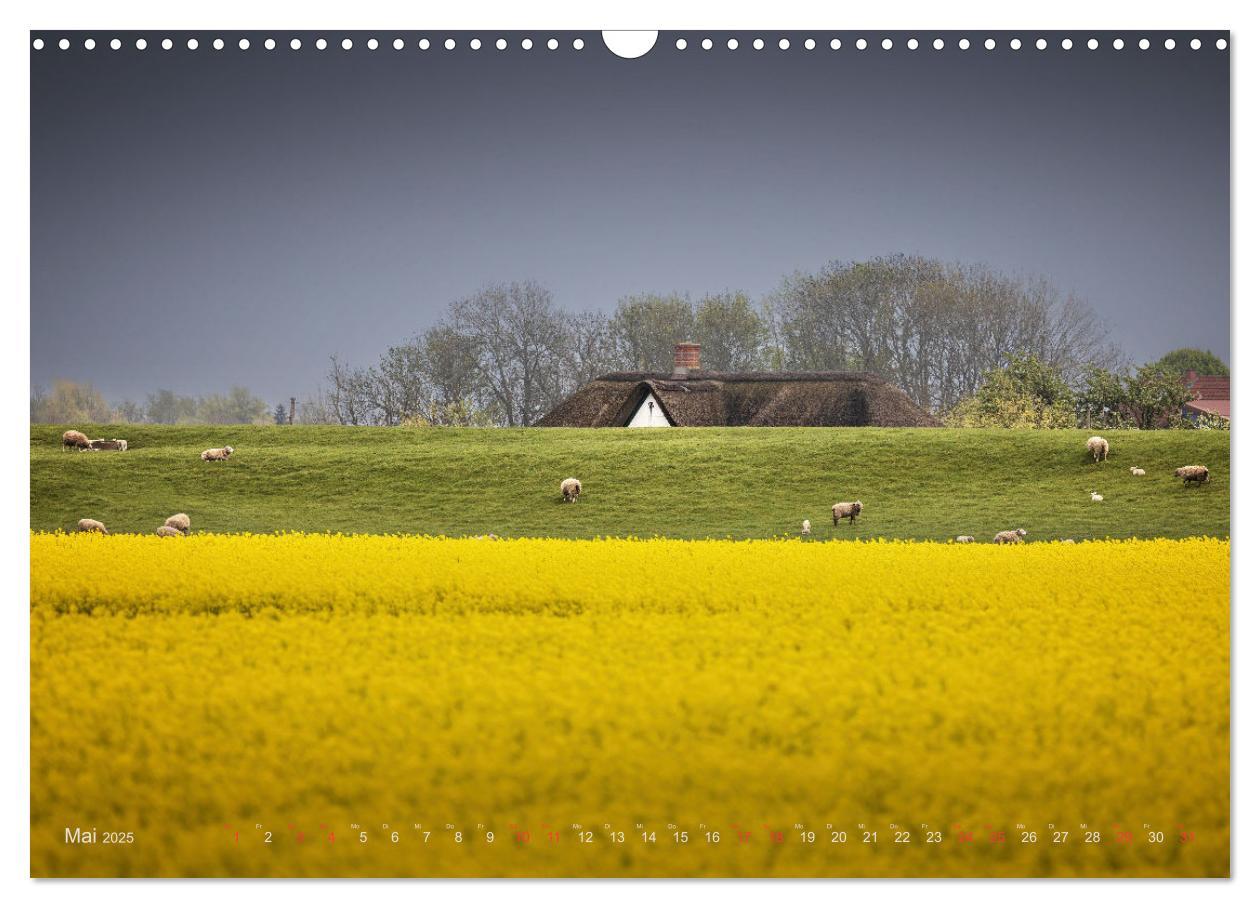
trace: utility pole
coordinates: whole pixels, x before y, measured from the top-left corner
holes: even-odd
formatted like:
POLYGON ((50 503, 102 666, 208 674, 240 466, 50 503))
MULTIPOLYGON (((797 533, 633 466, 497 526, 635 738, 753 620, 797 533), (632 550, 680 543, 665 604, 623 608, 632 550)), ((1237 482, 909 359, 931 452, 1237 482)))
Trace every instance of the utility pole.
POLYGON ((288 424, 293 425, 295 417, 296 401, 296 397, 290 397, 290 405, 288 419, 288 424))

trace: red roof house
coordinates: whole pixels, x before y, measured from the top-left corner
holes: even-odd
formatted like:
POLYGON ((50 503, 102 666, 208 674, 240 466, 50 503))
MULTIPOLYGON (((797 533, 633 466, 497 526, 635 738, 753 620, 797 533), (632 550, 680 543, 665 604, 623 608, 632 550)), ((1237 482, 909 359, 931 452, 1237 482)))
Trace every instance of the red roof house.
POLYGON ((1195 419, 1204 414, 1215 414, 1226 419, 1230 419, 1230 378, 1226 376, 1203 376, 1194 371, 1188 371, 1182 376, 1187 388, 1195 394, 1195 398, 1186 404, 1184 415, 1188 418, 1195 419))

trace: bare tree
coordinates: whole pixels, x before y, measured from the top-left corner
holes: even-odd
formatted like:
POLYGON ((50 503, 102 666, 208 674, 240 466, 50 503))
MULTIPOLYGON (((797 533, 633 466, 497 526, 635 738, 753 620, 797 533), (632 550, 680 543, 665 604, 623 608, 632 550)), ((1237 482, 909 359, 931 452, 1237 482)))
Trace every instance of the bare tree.
POLYGON ((567 382, 572 390, 604 374, 626 368, 627 364, 619 356, 613 338, 610 319, 601 312, 583 312, 569 317, 571 364, 568 369, 567 382))
POLYGON ((527 426, 543 415, 563 397, 567 387, 564 378, 565 348, 569 333, 565 315, 555 307, 548 290, 533 282, 491 285, 471 297, 451 304, 450 321, 474 343, 477 376, 481 387, 494 402, 508 426, 527 426))
POLYGON ((976 390, 984 373, 1007 362, 1013 354, 1031 354, 1055 367, 1066 379, 1075 380, 1086 365, 1108 365, 1118 361, 1119 351, 1107 341, 1106 331, 1090 308, 1074 296, 1062 297, 1046 279, 1014 279, 980 266, 951 265, 920 257, 899 255, 862 262, 830 263, 815 275, 791 275, 771 301, 776 313, 773 325, 786 369, 849 369, 875 372, 901 386, 920 405, 943 412, 976 390))

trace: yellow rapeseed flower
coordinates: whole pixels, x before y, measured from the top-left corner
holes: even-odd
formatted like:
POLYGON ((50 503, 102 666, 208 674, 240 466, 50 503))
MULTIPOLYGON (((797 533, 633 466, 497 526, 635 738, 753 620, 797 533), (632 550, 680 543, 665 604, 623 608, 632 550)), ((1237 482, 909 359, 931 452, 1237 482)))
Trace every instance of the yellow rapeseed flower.
POLYGON ((823 875, 1223 875, 1229 873, 1229 543, 1214 538, 1009 546, 890 542, 607 540, 490 540, 316 535, 156 537, 34 534, 31 541, 31 868, 34 875, 823 875), (67 844, 66 830, 133 833, 133 844, 67 844))

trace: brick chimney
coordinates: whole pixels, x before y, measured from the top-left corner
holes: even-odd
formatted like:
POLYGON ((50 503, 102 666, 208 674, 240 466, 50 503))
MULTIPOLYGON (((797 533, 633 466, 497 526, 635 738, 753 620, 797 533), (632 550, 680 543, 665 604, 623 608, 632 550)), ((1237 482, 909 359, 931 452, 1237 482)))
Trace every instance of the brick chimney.
POLYGON ((691 372, 700 370, 700 345, 692 342, 680 342, 675 345, 673 378, 686 378, 691 372))

